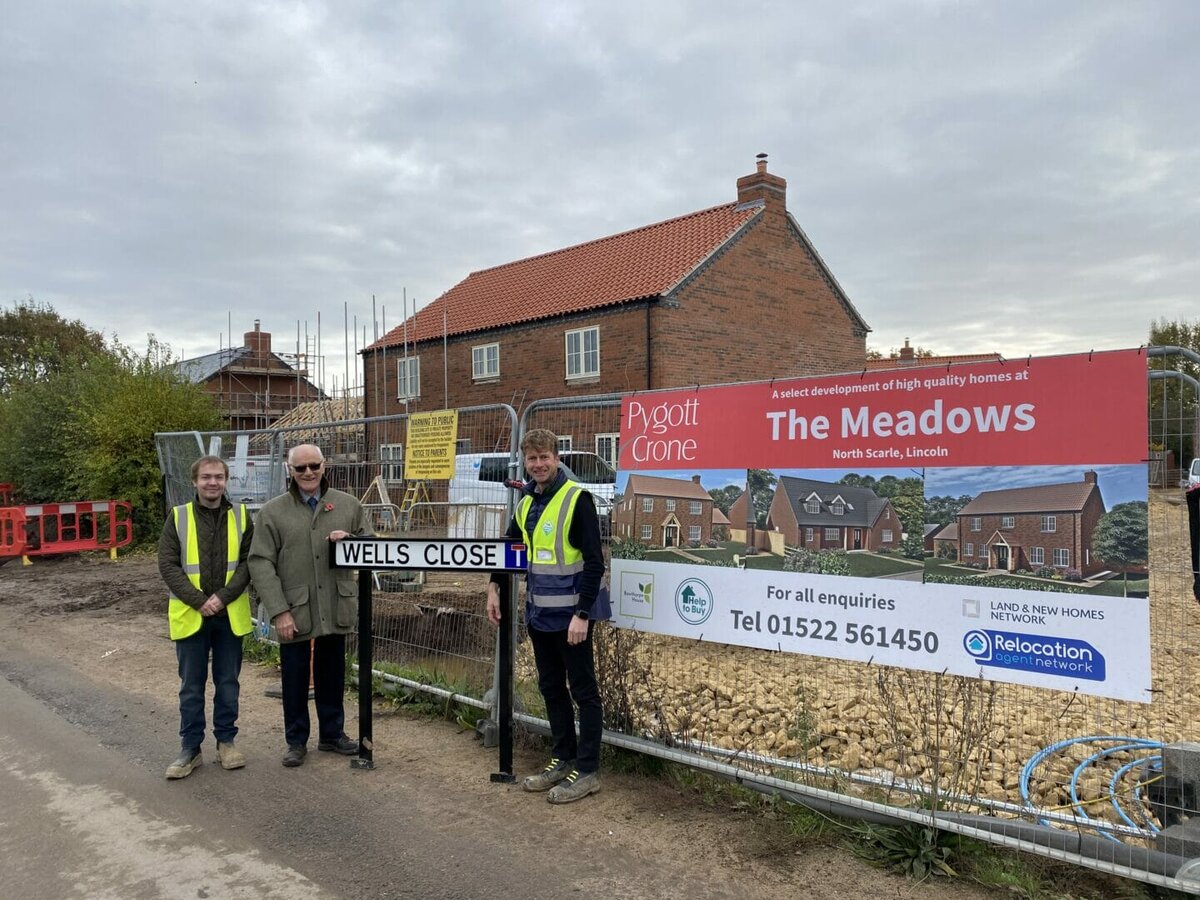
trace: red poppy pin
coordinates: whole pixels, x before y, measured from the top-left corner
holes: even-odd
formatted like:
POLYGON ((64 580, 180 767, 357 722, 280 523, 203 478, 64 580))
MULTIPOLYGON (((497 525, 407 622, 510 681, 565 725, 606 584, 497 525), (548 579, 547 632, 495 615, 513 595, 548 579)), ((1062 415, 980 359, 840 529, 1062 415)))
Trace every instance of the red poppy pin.
POLYGON ((334 509, 334 505, 331 503, 326 503, 324 507, 325 511, 331 511, 334 509))

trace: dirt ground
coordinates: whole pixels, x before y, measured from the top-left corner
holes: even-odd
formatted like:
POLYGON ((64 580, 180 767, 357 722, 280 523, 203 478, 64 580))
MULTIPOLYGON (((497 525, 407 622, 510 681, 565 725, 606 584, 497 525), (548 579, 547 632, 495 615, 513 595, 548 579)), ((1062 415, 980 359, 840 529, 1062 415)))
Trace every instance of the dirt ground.
MULTIPOLYGON (((800 885, 808 897, 917 898, 981 898, 1013 895, 957 879, 916 884, 868 865, 843 848, 827 845, 796 848, 769 838, 751 814, 707 807, 702 798, 673 783, 607 772, 602 793, 562 810, 487 779, 498 763, 493 750, 485 750, 473 734, 447 722, 396 715, 379 706, 374 725, 377 769, 368 775, 383 795, 389 790, 388 781, 403 776, 407 787, 420 786, 436 809, 440 791, 454 797, 465 792, 488 840, 512 843, 511 853, 533 853, 527 833, 506 827, 514 815, 533 830, 561 828, 566 810, 579 839, 611 847, 607 854, 644 868, 649 885, 679 864, 682 848, 703 847, 703 897, 794 898, 800 885)), ((165 622, 163 591, 152 556, 132 555, 114 562, 101 558, 36 559, 30 567, 14 561, 0 568, 0 659, 44 658, 58 660, 72 678, 124 692, 131 706, 150 707, 162 748, 161 758, 134 760, 138 764, 157 771, 177 748, 177 676, 165 622)), ((243 673, 240 745, 247 751, 251 767, 277 768, 283 742, 279 704, 263 692, 278 679, 275 670, 251 664, 243 673)), ((517 772, 534 768, 542 757, 534 747, 517 746, 517 772)), ((665 883, 648 896, 698 896, 693 885, 665 883)), ((349 697, 347 731, 355 735, 354 702, 349 697)), ((109 727, 115 735, 123 723, 113 721, 109 727)), ((9 664, 9 680, 21 683, 9 664)))

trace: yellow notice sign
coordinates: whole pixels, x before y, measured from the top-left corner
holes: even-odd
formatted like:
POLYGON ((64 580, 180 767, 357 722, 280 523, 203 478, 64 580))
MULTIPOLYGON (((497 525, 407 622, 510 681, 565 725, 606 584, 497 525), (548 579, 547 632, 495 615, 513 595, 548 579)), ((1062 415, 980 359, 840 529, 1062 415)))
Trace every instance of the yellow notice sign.
POLYGON ((454 475, 458 419, 458 410, 442 410, 426 413, 417 413, 410 416, 408 420, 405 454, 405 478, 411 480, 448 480, 454 475))

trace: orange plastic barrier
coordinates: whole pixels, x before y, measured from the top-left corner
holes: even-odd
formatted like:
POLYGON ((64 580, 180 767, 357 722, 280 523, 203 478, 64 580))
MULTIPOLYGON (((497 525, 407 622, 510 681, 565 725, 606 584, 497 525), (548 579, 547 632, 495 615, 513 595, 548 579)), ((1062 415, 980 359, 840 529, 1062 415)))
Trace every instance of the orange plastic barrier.
POLYGON ((8 508, 22 511, 25 521, 23 532, 24 548, 19 555, 33 556, 116 549, 130 544, 132 540, 132 518, 131 505, 125 501, 106 500, 32 505, 8 508))
POLYGON ((0 559, 25 555, 26 521, 23 509, 19 507, 0 507, 0 559))

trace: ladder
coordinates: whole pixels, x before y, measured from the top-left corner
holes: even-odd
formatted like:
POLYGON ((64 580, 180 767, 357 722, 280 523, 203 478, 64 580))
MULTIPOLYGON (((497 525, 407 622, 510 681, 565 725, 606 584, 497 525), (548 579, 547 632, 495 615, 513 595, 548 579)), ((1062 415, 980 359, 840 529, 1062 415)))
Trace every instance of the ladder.
POLYGON ((405 491, 399 506, 399 514, 403 530, 409 531, 415 526, 423 524, 433 525, 435 517, 426 483, 423 479, 406 482, 405 491))

